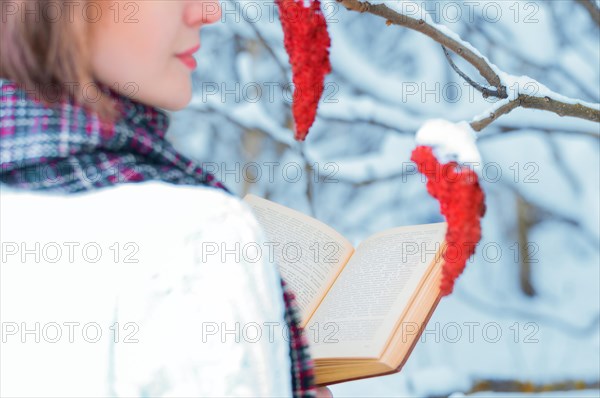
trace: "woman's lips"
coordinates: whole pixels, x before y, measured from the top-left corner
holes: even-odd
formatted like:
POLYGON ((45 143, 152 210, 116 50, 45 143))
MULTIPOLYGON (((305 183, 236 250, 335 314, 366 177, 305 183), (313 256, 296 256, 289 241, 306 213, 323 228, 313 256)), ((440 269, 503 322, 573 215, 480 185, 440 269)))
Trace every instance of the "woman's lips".
POLYGON ((197 63, 194 57, 193 56, 194 53, 199 50, 200 46, 201 45, 196 45, 196 46, 182 53, 176 55, 187 67, 193 70, 197 67, 197 63))
POLYGON ((191 55, 180 55, 178 56, 177 56, 186 66, 192 70, 196 68, 197 66, 197 62, 193 56, 191 55))

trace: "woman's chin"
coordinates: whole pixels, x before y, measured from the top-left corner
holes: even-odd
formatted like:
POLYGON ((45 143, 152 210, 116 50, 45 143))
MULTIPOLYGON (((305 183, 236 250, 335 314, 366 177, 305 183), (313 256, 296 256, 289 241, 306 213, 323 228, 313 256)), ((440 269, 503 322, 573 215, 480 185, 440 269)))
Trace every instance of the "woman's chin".
POLYGON ((183 109, 188 106, 192 98, 192 92, 191 81, 189 77, 185 84, 174 84, 169 87, 169 89, 162 92, 153 105, 169 111, 178 111, 183 109))

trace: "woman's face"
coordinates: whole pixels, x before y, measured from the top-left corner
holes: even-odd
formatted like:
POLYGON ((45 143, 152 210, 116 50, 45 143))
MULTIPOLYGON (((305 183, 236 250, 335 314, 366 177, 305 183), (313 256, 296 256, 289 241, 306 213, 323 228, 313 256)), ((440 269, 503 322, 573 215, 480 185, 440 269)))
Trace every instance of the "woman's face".
POLYGON ((145 0, 131 1, 101 1, 102 15, 98 22, 92 23, 91 32, 91 58, 92 72, 95 78, 123 94, 145 104, 173 111, 182 109, 191 101, 192 87, 191 74, 194 66, 185 65, 191 61, 189 56, 183 58, 176 56, 195 48, 200 44, 200 30, 202 26, 220 21, 221 13, 218 0, 145 0))

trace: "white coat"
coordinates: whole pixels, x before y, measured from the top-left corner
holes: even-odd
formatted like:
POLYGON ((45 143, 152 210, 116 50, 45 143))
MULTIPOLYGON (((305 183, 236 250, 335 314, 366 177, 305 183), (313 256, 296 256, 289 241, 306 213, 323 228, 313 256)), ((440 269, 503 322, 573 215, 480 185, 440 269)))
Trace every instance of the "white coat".
POLYGON ((254 247, 262 247, 263 232, 251 211, 242 201, 213 188, 174 185, 156 181, 125 184, 73 195, 14 190, 0 185, 0 239, 1 243, 0 288, 0 315, 2 326, 0 365, 0 395, 33 397, 174 396, 291 396, 289 345, 285 331, 283 298, 276 266, 266 257, 248 253, 254 247))

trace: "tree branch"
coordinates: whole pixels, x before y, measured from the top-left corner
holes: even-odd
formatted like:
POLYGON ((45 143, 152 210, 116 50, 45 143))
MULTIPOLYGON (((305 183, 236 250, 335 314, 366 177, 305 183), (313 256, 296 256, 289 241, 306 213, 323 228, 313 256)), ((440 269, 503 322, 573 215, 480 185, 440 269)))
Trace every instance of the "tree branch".
MULTIPOLYGON (((244 19, 246 23, 247 22, 249 27, 253 30, 258 39, 265 48, 269 53, 277 65, 281 73, 284 80, 287 79, 287 69, 282 62, 278 57, 273 49, 268 43, 266 39, 258 28, 254 22, 248 20, 242 11, 241 14, 244 19)), ((238 5, 232 0, 228 1, 235 6, 238 5)))
POLYGON ((536 394, 538 392, 544 393, 560 391, 567 392, 574 390, 591 390, 600 388, 600 380, 591 381, 579 380, 567 380, 555 382, 543 383, 538 384, 528 381, 505 379, 475 379, 469 391, 464 392, 465 396, 485 391, 520 393, 517 395, 528 394, 536 394))
POLYGON ((562 127, 553 128, 533 125, 513 126, 499 124, 494 126, 497 131, 482 134, 478 137, 478 141, 496 138, 505 134, 517 133, 534 130, 547 134, 557 134, 564 133, 574 135, 579 135, 593 139, 600 140, 600 132, 595 132, 576 129, 566 129, 562 127))
POLYGON ((493 111, 489 112, 489 116, 486 117, 480 120, 474 121, 470 124, 473 130, 479 132, 501 116, 509 113, 520 105, 517 101, 510 101, 505 103, 493 111))
MULTIPOLYGON (((466 31, 472 34, 475 32, 481 35, 492 44, 494 48, 502 50, 517 61, 524 67, 529 68, 534 68, 538 69, 545 74, 551 74, 551 69, 563 75, 564 78, 572 84, 576 86, 578 90, 585 94, 591 101, 597 101, 598 95, 592 91, 593 89, 586 86, 579 80, 579 76, 575 76, 572 72, 568 70, 562 65, 556 63, 548 64, 540 64, 529 59, 517 49, 508 45, 508 41, 501 40, 497 39, 485 29, 486 24, 465 24, 466 31)), ((483 19, 478 16, 477 20, 483 19)))
POLYGON ((481 55, 477 54, 460 42, 448 36, 433 26, 427 23, 422 19, 416 19, 406 15, 397 12, 391 9, 384 4, 371 4, 367 1, 363 2, 358 0, 335 0, 343 5, 349 10, 360 12, 367 12, 381 17, 386 19, 388 24, 393 24, 406 27, 424 34, 430 37, 437 42, 456 53, 476 68, 489 84, 497 89, 500 98, 506 98, 506 87, 502 86, 500 77, 491 67, 481 55))
MULTIPOLYGON (((449 34, 422 19, 417 19, 398 12, 383 4, 372 4, 367 1, 353 0, 335 0, 350 10, 362 13, 366 12, 386 19, 386 23, 398 25, 423 33, 442 45, 453 68, 457 73, 485 95, 487 93, 504 99, 508 98, 507 89, 499 75, 482 55, 478 53, 467 43, 449 36, 449 34), (446 48, 450 49, 475 67, 479 72, 497 91, 488 90, 477 84, 456 67, 449 57, 446 48)), ((571 116, 600 123, 600 110, 578 103, 571 103, 560 100, 558 94, 554 99, 549 96, 536 96, 519 93, 516 98, 507 102, 503 102, 492 110, 487 117, 473 121, 470 126, 476 131, 480 131, 501 116, 519 107, 550 111, 561 116, 571 116)))
POLYGON ((408 128, 401 129, 395 126, 390 125, 376 120, 370 119, 363 119, 358 117, 353 119, 346 119, 337 117, 321 116, 317 115, 318 118, 325 121, 333 123, 341 123, 354 125, 359 124, 365 124, 376 127, 393 131, 399 134, 411 136, 414 136, 415 132, 414 129, 408 128))
POLYGON ((502 104, 500 107, 489 113, 489 116, 471 123, 471 127, 476 131, 480 131, 486 127, 501 116, 509 113, 513 110, 519 107, 549 111, 561 116, 568 116, 575 117, 596 122, 600 122, 600 111, 580 104, 571 104, 554 99, 547 96, 543 97, 532 96, 524 94, 520 94, 516 99, 502 104))
POLYGON ((507 98, 506 91, 503 96, 501 96, 498 91, 491 90, 488 88, 482 86, 473 80, 458 68, 451 58, 451 57, 446 47, 442 45, 442 48, 449 63, 454 70, 458 74, 473 87, 480 92, 481 92, 484 98, 492 97, 507 98))
POLYGON ((588 12, 596 24, 600 27, 600 10, 592 0, 576 0, 576 2, 582 5, 588 12))

